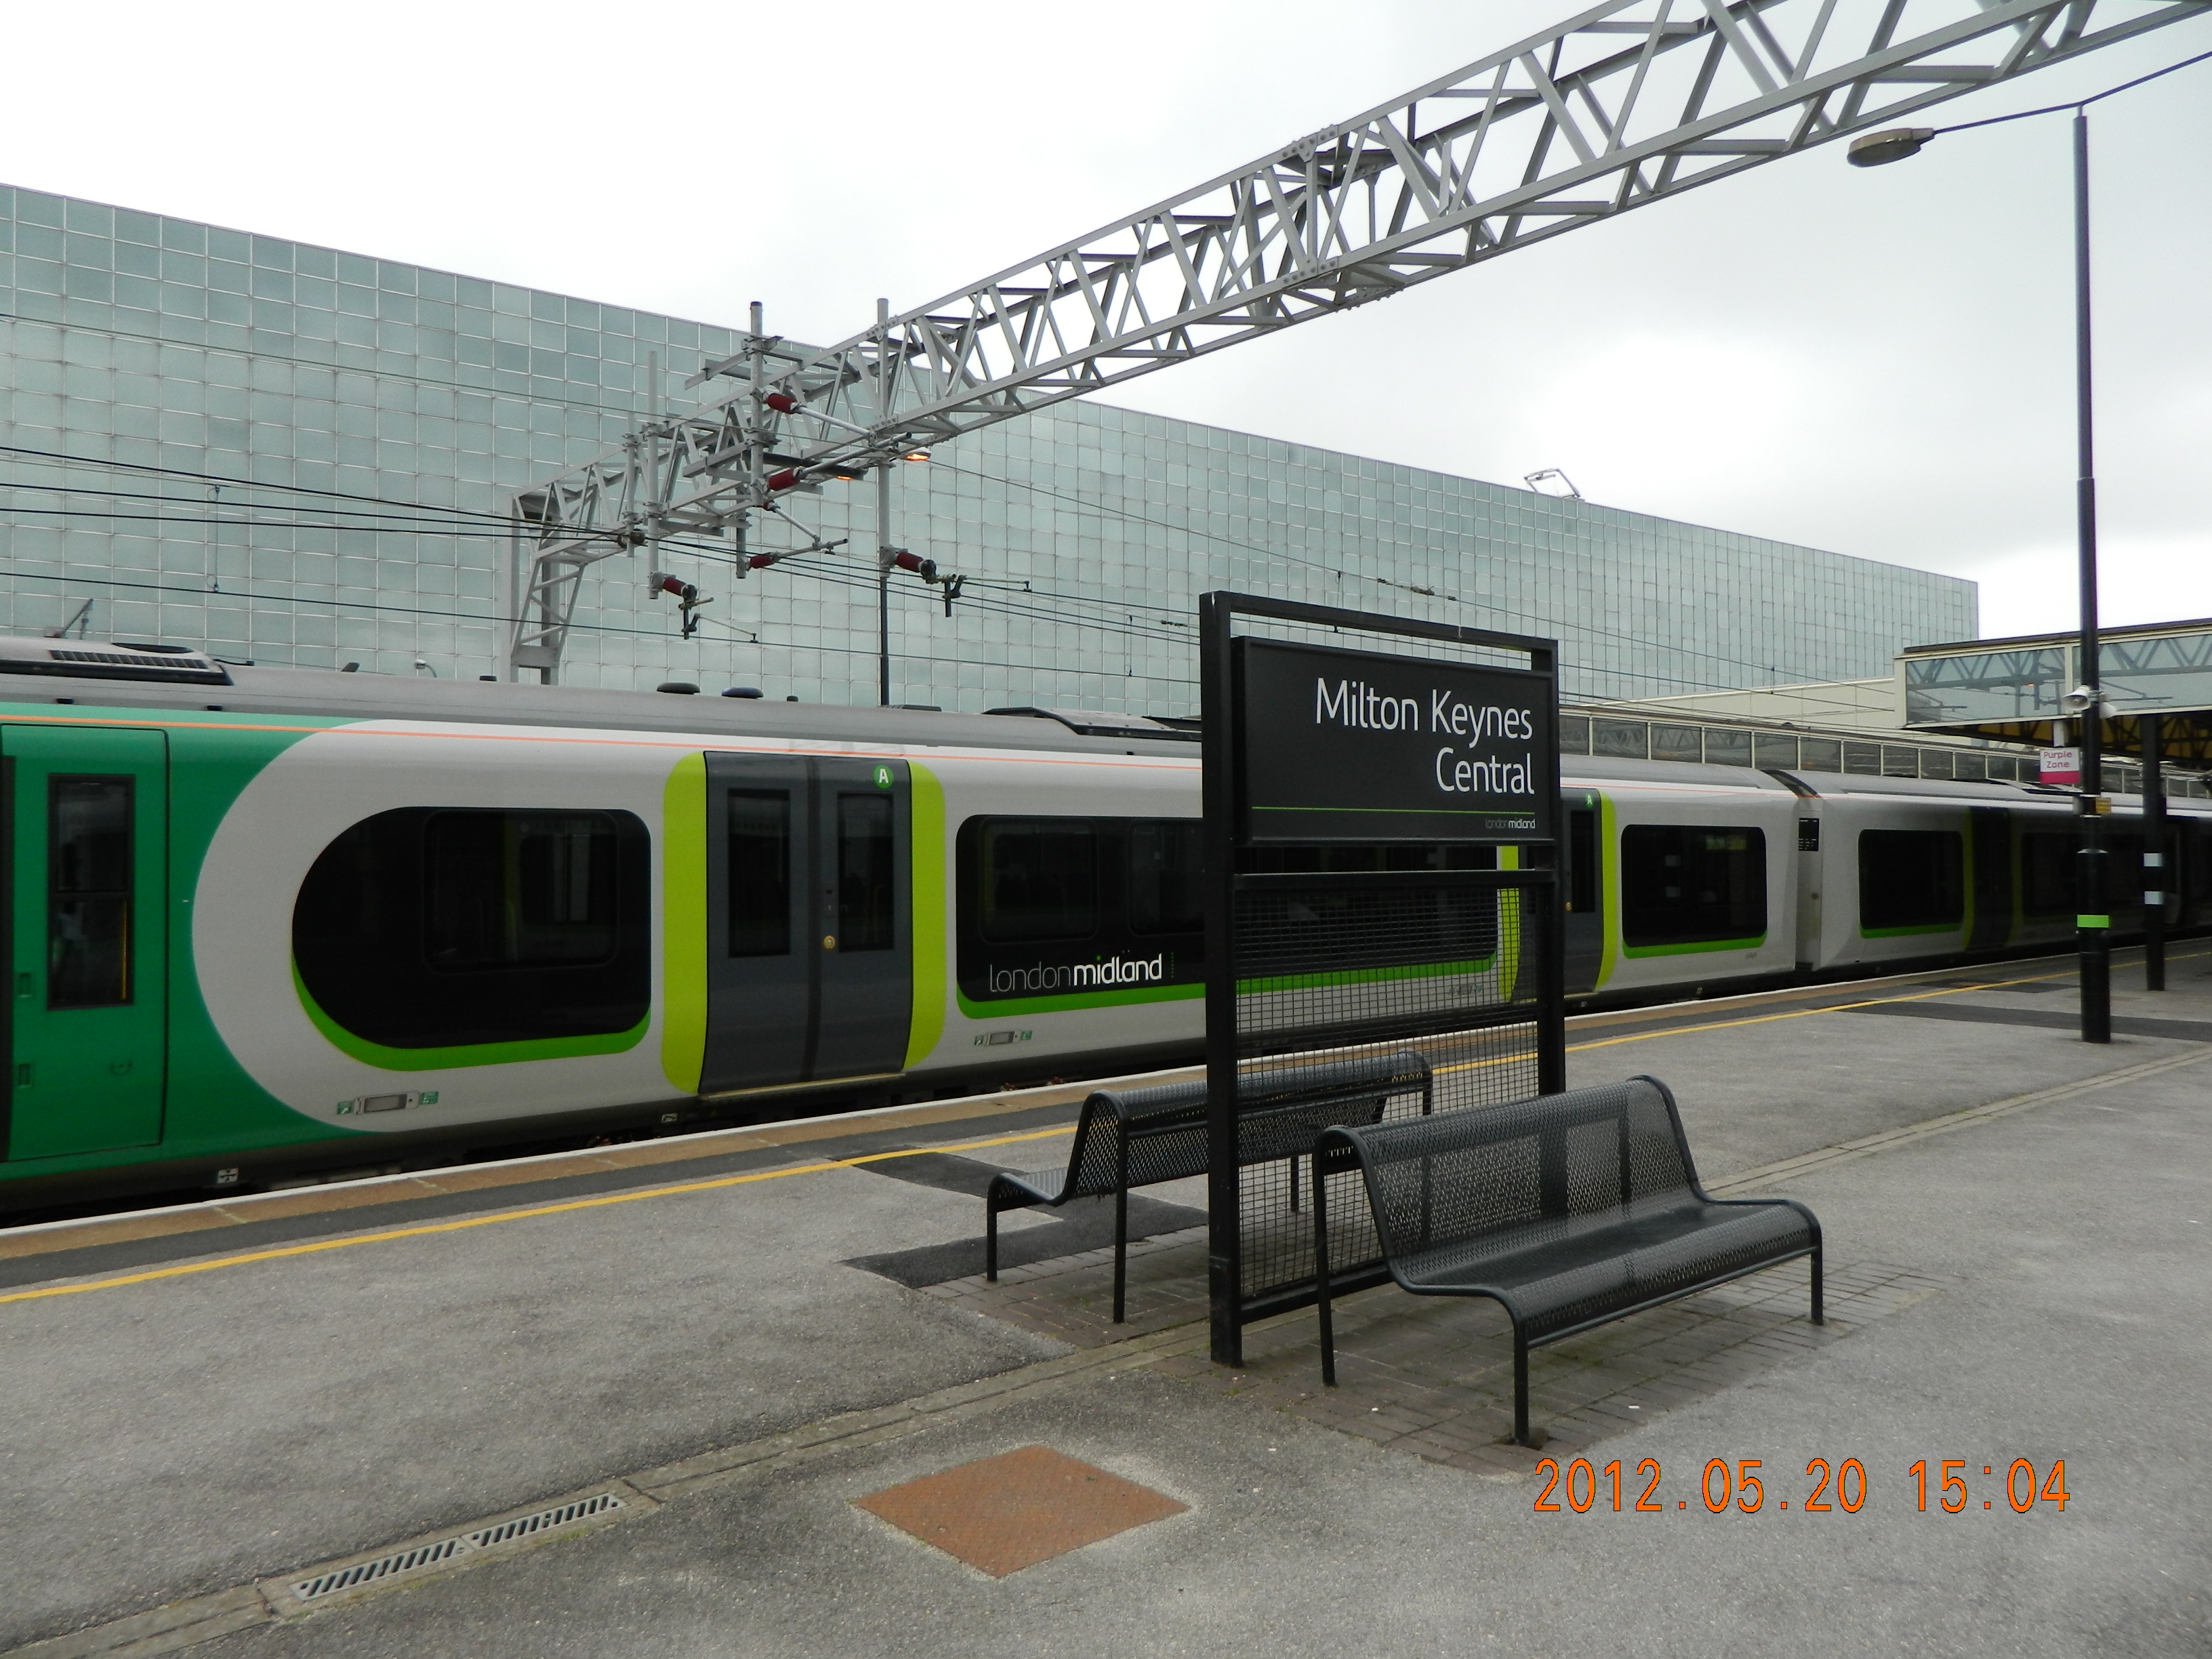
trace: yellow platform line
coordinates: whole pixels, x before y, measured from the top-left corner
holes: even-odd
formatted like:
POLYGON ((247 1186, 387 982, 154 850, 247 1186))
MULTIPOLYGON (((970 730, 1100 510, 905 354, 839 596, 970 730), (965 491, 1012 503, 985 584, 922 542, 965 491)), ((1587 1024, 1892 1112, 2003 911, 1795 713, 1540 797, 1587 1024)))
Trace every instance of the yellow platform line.
MULTIPOLYGON (((958 1153, 1072 1134, 1074 1125, 948 1146, 906 1149, 541 1206, 444 1223, 429 1224, 198 1261, 82 1283, 0 1294, 0 1304, 21 1303, 133 1285, 260 1262, 302 1256, 374 1243, 457 1232, 494 1224, 857 1167, 880 1161, 927 1153, 958 1153)), ((2069 970, 1930 992, 1661 1030, 1570 1045, 1569 1052, 1868 1007, 2004 988, 2065 976, 2069 970)), ((1525 1057, 1508 1056, 1438 1068, 1447 1073, 1498 1065, 1525 1057)))
POLYGON ((652 1199, 720 1189, 803 1175, 833 1171, 895 1158, 933 1153, 957 1153, 1070 1134, 1075 1127, 1071 1126, 957 1145, 896 1150, 836 1160, 584 1199, 443 1223, 429 1224, 209 1259, 82 1283, 0 1294, 0 1304, 19 1303, 122 1287, 264 1261, 292 1258, 374 1243, 462 1231, 497 1224, 615 1206, 652 1199))

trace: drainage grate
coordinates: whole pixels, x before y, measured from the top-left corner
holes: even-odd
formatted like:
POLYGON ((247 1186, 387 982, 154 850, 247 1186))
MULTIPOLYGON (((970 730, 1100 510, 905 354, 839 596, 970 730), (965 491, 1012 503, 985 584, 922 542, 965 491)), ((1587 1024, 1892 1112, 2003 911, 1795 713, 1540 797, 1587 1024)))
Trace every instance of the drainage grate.
POLYGON ((481 1549, 622 1507, 621 1500, 611 1493, 603 1493, 553 1509, 501 1523, 465 1534, 468 1543, 481 1549))
POLYGON ((293 1595, 302 1604, 317 1601, 345 1590, 430 1567, 501 1544, 623 1508, 623 1501, 612 1493, 603 1493, 295 1582, 291 1586, 293 1595))

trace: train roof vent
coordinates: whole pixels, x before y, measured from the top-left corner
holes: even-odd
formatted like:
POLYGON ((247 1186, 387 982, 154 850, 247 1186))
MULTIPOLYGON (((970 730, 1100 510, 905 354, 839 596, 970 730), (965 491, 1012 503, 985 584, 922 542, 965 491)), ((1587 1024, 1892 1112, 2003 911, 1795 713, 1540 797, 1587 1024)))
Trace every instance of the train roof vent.
POLYGON ((0 673, 68 678, 228 685, 233 682, 223 665, 192 647, 160 644, 0 637, 0 673))
POLYGON ((1073 710, 1030 707, 1012 707, 986 710, 988 715, 1029 717, 1054 720, 1078 734, 1112 738, 1142 738, 1176 740, 1195 740, 1199 733, 1179 729, 1148 717, 1097 711, 1073 710))

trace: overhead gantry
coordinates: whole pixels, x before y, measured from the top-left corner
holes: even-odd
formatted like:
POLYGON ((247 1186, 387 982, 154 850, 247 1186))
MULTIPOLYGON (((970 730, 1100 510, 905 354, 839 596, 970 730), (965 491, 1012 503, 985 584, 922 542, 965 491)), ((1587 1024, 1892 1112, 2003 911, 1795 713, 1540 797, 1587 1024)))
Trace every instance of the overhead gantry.
POLYGON ((649 417, 611 452, 517 498, 532 556, 512 637, 509 667, 556 678, 584 572, 600 560, 677 535, 730 537, 740 574, 827 546, 783 509, 830 481, 859 479, 934 443, 1404 289, 1816 146, 1898 122, 1921 109, 2212 10, 2212 0, 1610 0, 1348 121, 1311 134, 1245 166, 827 348, 804 349, 753 328, 742 350, 705 368, 691 384, 727 379, 736 388, 690 413, 649 417), (764 512, 781 526, 774 546, 754 536, 764 512))

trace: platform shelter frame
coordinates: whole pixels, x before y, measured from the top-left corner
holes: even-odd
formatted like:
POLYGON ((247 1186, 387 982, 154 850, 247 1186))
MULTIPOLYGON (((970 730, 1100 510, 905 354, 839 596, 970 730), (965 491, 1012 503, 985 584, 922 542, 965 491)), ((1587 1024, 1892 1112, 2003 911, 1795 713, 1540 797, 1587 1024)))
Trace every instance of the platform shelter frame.
POLYGON ((1358 1104, 1376 1118, 1494 1105, 1565 1089, 1564 858, 1560 824, 1557 644, 1552 640, 1218 591, 1200 597, 1211 1352, 1215 1362, 1239 1366, 1247 1324, 1314 1302, 1312 1182, 1328 1180, 1332 1288, 1340 1296, 1389 1278, 1363 1198, 1306 1156, 1245 1164, 1254 1142, 1239 1079, 1258 1063, 1279 1078, 1285 1067, 1413 1055, 1431 1081, 1358 1104), (1313 687, 1312 714, 1281 693, 1300 676, 1313 687), (1349 650, 1364 636, 1395 650, 1349 650))

